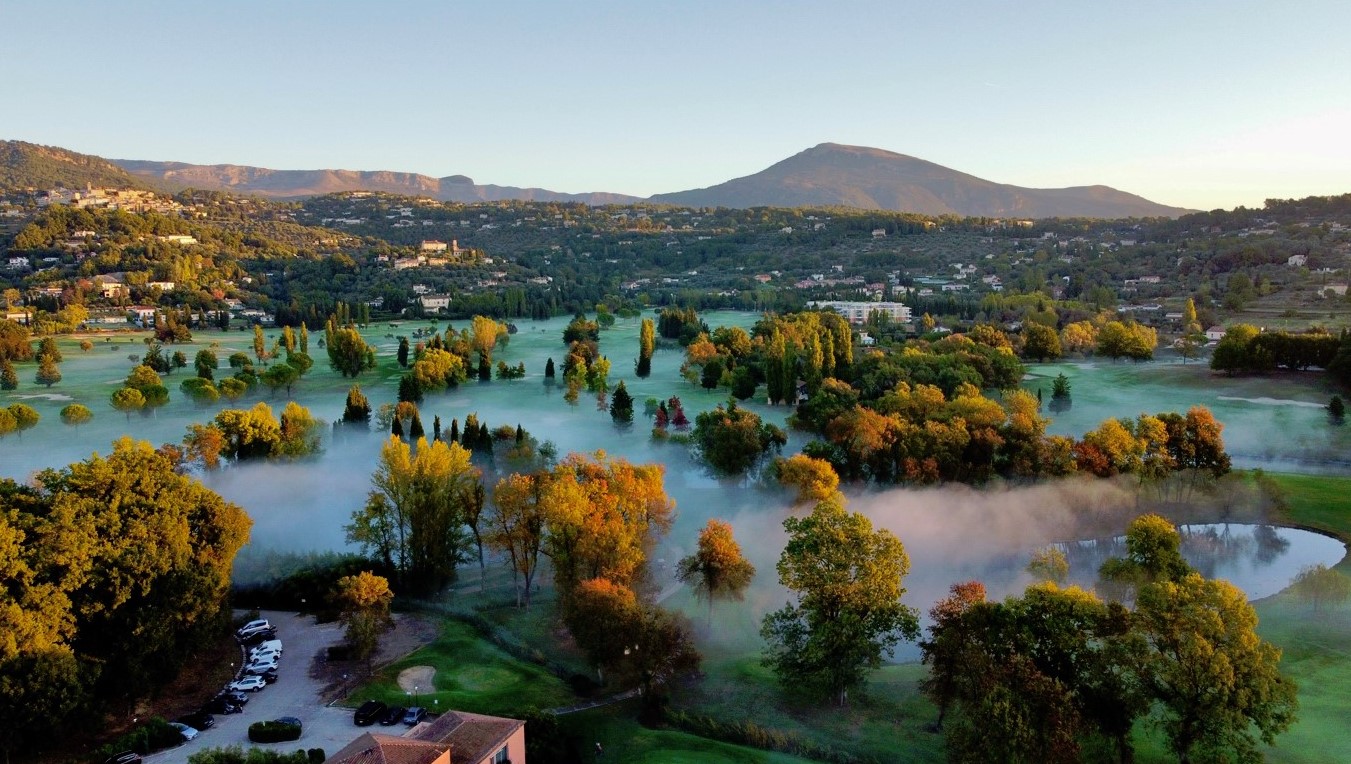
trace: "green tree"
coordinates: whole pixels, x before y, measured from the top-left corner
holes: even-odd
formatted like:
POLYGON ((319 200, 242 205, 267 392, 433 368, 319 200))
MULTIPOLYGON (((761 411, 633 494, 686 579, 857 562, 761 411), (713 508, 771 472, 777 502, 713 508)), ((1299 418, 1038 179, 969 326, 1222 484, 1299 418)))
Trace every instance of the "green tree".
POLYGON ((13 403, 6 409, 13 418, 15 423, 14 431, 20 433, 20 437, 24 431, 31 429, 37 425, 41 417, 39 413, 32 407, 26 404, 20 403, 13 403))
POLYGON ((628 392, 624 382, 620 381, 613 394, 610 407, 610 413, 613 420, 617 423, 623 424, 632 422, 634 410, 633 398, 628 392))
POLYGON ((901 603, 903 579, 910 563, 901 542, 887 530, 876 530, 863 514, 847 512, 837 500, 820 502, 808 517, 791 517, 783 522, 790 538, 778 562, 779 582, 794 593, 796 601, 765 617, 760 633, 767 643, 762 663, 773 669, 785 686, 817 687, 842 705, 846 703, 849 690, 862 684, 868 671, 881 666, 882 657, 902 639, 918 637, 918 620, 914 610, 901 603))
POLYGON ((1345 404, 1340 395, 1333 395, 1329 402, 1327 409, 1330 421, 1334 424, 1340 425, 1345 422, 1346 408, 1345 404))
POLYGON ((709 622, 711 626, 714 601, 722 599, 741 601, 755 573, 755 568, 743 555, 736 541, 730 523, 711 518, 700 532, 695 553, 680 560, 677 566, 677 579, 693 587, 696 597, 707 600, 709 622))
POLYGON ((81 404, 75 403, 71 403, 61 409, 60 413, 60 417, 63 423, 74 428, 78 434, 79 425, 85 424, 92 420, 93 416, 92 411, 87 407, 81 404))
POLYGON ((1053 399, 1058 400, 1064 400, 1070 398, 1071 394, 1071 384, 1065 375, 1062 373, 1056 376, 1053 381, 1053 399))
POLYGON ((396 359, 400 367, 405 368, 408 366, 410 347, 407 337, 400 336, 396 355, 396 359))
POLYGON ((346 377, 357 377, 364 371, 375 368, 375 349, 367 344, 358 331, 352 327, 336 327, 330 322, 326 345, 331 367, 346 377))
POLYGON ((197 404, 203 406, 213 405, 221 397, 219 391, 210 380, 202 377, 191 377, 184 380, 180 385, 180 389, 197 404))
POLYGON ((57 366, 50 356, 43 356, 38 369, 35 375, 35 382, 49 388, 53 385, 61 381, 62 375, 57 366))
POLYGON ((197 352, 194 358, 194 368, 197 376, 206 379, 210 380, 214 378, 214 370, 219 368, 219 361, 215 352, 209 349, 202 349, 197 352))
POLYGON ((1269 745, 1296 720, 1296 683, 1279 673, 1280 650, 1260 638, 1256 633, 1257 617, 1245 594, 1227 581, 1206 579, 1191 572, 1176 579, 1162 579, 1142 587, 1133 621, 1148 647, 1138 672, 1146 689, 1161 708, 1162 727, 1176 756, 1185 764, 1200 750, 1208 760, 1233 753, 1241 761, 1259 761, 1258 739, 1269 745))
POLYGON ((1266 370, 1270 365, 1266 356, 1252 347, 1253 340, 1261 333, 1255 326, 1245 324, 1236 324, 1227 328, 1212 353, 1210 364, 1211 369, 1224 372, 1231 376, 1244 372, 1266 370))
POLYGON ((6 358, 0 358, 0 390, 8 391, 17 389, 18 385, 18 379, 15 371, 10 359, 6 358))
POLYGON ((725 407, 721 404, 713 410, 697 414, 692 439, 699 454, 713 469, 726 474, 741 474, 772 453, 777 452, 788 441, 783 430, 771 424, 763 423, 758 415, 748 409, 738 407, 733 400, 725 407))
POLYGON ((382 635, 393 629, 394 623, 389 611, 394 595, 386 578, 364 571, 355 575, 344 576, 337 581, 334 599, 341 613, 340 620, 345 630, 345 640, 352 652, 353 657, 366 663, 368 676, 382 635))
POLYGON ((233 377, 229 377, 222 380, 217 387, 220 393, 228 400, 233 403, 247 393, 249 385, 243 380, 233 377))
POLYGON ((1065 555, 1059 548, 1052 546, 1036 551, 1032 556, 1026 568, 1027 572, 1039 581, 1047 581, 1059 585, 1063 583, 1069 574, 1069 564, 1065 555))
POLYGON ((284 387, 289 398, 294 383, 300 378, 300 373, 296 368, 288 364, 276 364, 266 369, 260 377, 261 381, 269 387, 274 393, 284 387))

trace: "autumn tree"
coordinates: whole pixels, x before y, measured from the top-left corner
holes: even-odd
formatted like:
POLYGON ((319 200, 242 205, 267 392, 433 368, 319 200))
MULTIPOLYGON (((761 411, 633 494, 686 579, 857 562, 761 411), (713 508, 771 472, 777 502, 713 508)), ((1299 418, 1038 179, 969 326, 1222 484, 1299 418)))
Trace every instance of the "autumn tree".
POLYGON ((74 428, 78 434, 79 425, 85 424, 92 420, 93 416, 92 411, 87 407, 81 404, 75 403, 71 403, 64 407, 60 411, 60 417, 63 423, 74 428))
POLYGON ((1036 323, 1026 323, 1023 328, 1023 345, 1022 356, 1041 362, 1058 359, 1062 353, 1060 338, 1054 328, 1036 323))
POLYGON ((13 366, 9 358, 0 358, 0 390, 8 391, 17 389, 18 385, 18 378, 13 366))
POLYGON ((828 500, 839 496, 839 478, 828 461, 800 454, 784 458, 777 458, 774 463, 774 472, 781 485, 795 489, 797 503, 815 503, 828 500))
POLYGON ((354 659, 366 662, 367 670, 369 675, 374 655, 378 651, 380 636, 394 628, 394 622, 390 614, 390 608, 394 595, 390 588, 388 580, 369 571, 364 571, 354 575, 344 576, 337 581, 333 599, 341 614, 340 619, 345 631, 345 639, 354 659))
POLYGON ((364 425, 369 422, 371 415, 371 408, 368 400, 361 390, 359 385, 354 383, 347 394, 342 421, 346 423, 358 423, 364 425))
POLYGON ((14 431, 19 433, 21 438, 22 433, 36 426, 41 418, 39 412, 31 406, 21 403, 10 404, 6 409, 15 422, 14 431))
POLYGON ((838 499, 820 502, 808 517, 791 517, 783 522, 790 538, 778 562, 779 582, 793 592, 796 601, 765 617, 760 632, 766 643, 763 661, 785 685, 817 688, 843 706, 850 690, 862 684, 868 672, 880 666, 882 659, 901 639, 914 639, 918 634, 918 619, 913 609, 901 603, 902 582, 910 563, 901 542, 887 530, 874 531, 872 524, 863 514, 847 512, 838 499))
POLYGON ((986 602, 985 586, 977 580, 951 585, 949 596, 937 602, 929 612, 931 622, 928 639, 920 642, 923 663, 930 666, 929 674, 921 682, 921 690, 938 707, 938 715, 934 727, 941 731, 947 712, 957 696, 959 682, 964 679, 962 672, 964 667, 971 664, 975 646, 962 621, 963 616, 975 605, 986 602))
POLYGON ((546 471, 529 474, 511 474, 499 481, 493 491, 490 509, 486 517, 484 540, 489 548, 506 554, 511 563, 518 607, 529 608, 533 584, 544 539, 546 513, 544 503, 549 475, 546 471))
POLYGON ((655 350, 655 325, 652 319, 643 317, 640 328, 640 342, 639 353, 635 368, 636 375, 640 378, 647 378, 651 372, 651 360, 655 350))
POLYGON ((132 412, 143 410, 146 404, 146 400, 140 391, 133 388, 125 387, 114 391, 110 397, 110 402, 113 408, 126 414, 128 421, 132 412))
POLYGON ((711 518, 700 532, 695 553, 680 560, 677 565, 677 579, 692 587, 697 598, 706 599, 708 604, 708 618, 711 626, 714 600, 741 600, 755 573, 755 568, 743 555, 740 547, 733 536, 731 524, 711 518))
POLYGON ((373 488, 365 507, 354 512, 352 523, 346 526, 347 538, 380 559, 388 560, 397 573, 400 585, 420 593, 437 592, 456 579, 456 566, 469 559, 469 539, 465 529, 466 514, 481 472, 470 463, 470 453, 457 443, 417 441, 415 449, 393 436, 382 447, 380 460, 372 479, 373 488))
POLYGON ((356 328, 349 326, 340 327, 331 318, 326 328, 325 348, 329 358, 331 367, 345 377, 357 377, 364 371, 375 368, 375 349, 367 343, 356 328))
POLYGON ((1297 685, 1277 669, 1282 652, 1256 635, 1257 615, 1242 591, 1225 580, 1207 580, 1194 572, 1175 579, 1162 579, 1142 587, 1133 619, 1148 648, 1138 673, 1146 689, 1162 710, 1161 724, 1174 754, 1186 764, 1200 751, 1209 757, 1235 754, 1240 761, 1261 760, 1257 740, 1269 745, 1296 721, 1297 685))

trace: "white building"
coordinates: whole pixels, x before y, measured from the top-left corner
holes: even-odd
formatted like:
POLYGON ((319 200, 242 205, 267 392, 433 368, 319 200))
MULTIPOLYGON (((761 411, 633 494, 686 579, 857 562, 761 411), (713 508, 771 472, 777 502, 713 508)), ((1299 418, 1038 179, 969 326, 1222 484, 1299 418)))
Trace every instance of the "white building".
POLYGON ((894 322, 909 322, 912 318, 911 309, 900 302, 862 302, 840 301, 822 301, 808 303, 812 307, 827 308, 837 312, 852 324, 861 324, 866 322, 870 316, 876 313, 887 315, 894 322))
POLYGON ((449 307, 451 299, 449 295, 443 294, 429 294, 423 295, 418 298, 420 304, 425 311, 432 312, 439 312, 449 307))

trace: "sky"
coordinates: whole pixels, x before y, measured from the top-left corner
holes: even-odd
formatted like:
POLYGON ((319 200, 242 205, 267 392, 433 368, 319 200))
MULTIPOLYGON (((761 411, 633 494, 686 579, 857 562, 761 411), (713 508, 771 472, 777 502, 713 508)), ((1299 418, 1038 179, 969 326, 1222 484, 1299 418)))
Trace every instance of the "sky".
POLYGON ((1105 184, 1170 205, 1204 209, 1260 206, 1265 199, 1351 193, 1351 4, 1344 0, 1111 2, 837 0, 832 2, 489 1, 389 2, 31 2, 0 0, 0 136, 115 158, 239 164, 284 169, 332 168, 468 175, 479 183, 646 195, 702 187, 750 174, 822 142, 864 145, 916 156, 993 181, 1033 187, 1105 184))

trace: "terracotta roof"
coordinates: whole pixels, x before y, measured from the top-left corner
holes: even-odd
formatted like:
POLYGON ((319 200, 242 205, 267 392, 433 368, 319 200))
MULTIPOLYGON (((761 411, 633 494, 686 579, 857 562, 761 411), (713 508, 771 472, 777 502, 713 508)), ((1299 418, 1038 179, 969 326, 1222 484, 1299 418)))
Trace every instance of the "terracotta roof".
POLYGON ((448 747, 445 743, 434 741, 413 739, 374 733, 365 733, 326 760, 331 764, 430 764, 443 755, 448 747))
MULTIPOLYGON (((477 764, 500 749, 515 732, 524 725, 525 721, 458 711, 447 711, 430 723, 418 727, 412 734, 417 740, 450 745, 452 764, 477 764)), ((361 764, 379 764, 363 762, 361 764)))

